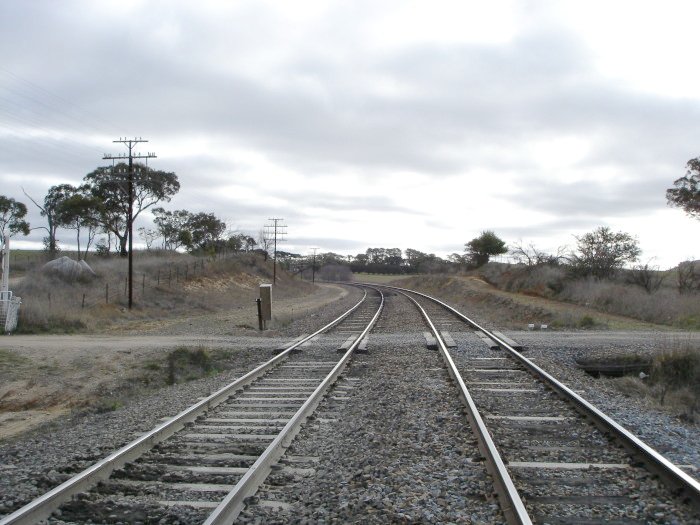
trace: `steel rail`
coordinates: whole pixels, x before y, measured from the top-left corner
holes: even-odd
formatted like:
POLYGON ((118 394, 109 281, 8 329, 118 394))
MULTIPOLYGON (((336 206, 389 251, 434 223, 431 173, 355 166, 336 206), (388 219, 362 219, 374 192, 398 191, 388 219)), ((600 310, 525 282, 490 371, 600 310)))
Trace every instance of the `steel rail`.
POLYGON ((570 402, 578 412, 589 418, 603 431, 612 433, 632 454, 638 457, 655 473, 659 475, 674 487, 678 489, 696 508, 700 509, 700 482, 685 472, 643 441, 565 385, 513 348, 504 340, 466 316, 448 304, 424 293, 397 287, 386 287, 415 294, 430 300, 442 306, 473 327, 484 332, 532 373, 566 400, 570 402))
POLYGON ((203 413, 225 401, 231 395, 257 379, 279 364, 295 349, 305 342, 338 324, 356 310, 367 298, 366 289, 362 298, 351 308, 340 316, 312 334, 294 343, 276 356, 204 399, 196 403, 142 436, 124 446, 56 487, 0 520, 0 525, 33 524, 50 516, 51 512, 76 494, 87 490, 100 481, 107 479, 112 471, 137 458, 158 443, 168 438, 183 428, 188 423, 193 421, 203 413))
POLYGON ((380 290, 370 287, 379 293, 381 300, 377 311, 366 327, 327 376, 288 422, 283 429, 219 505, 210 515, 203 525, 223 525, 232 523, 244 508, 246 498, 253 495, 268 475, 272 467, 285 452, 305 421, 313 412, 321 401, 325 393, 343 371, 358 345, 374 326, 382 311, 384 304, 384 297, 380 290))
POLYGON ((486 465, 487 470, 492 476, 503 513, 509 525, 532 525, 532 522, 493 440, 456 366, 445 345, 441 335, 424 309, 415 299, 402 291, 402 294, 414 303, 431 329, 438 343, 441 355, 447 366, 450 375, 457 384, 460 396, 466 405, 468 418, 475 434, 482 454, 487 458, 486 465))

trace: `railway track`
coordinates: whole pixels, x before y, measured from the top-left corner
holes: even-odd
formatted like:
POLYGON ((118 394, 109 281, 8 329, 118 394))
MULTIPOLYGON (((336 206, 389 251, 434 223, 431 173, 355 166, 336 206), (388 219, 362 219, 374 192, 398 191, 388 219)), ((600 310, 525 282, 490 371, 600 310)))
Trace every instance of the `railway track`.
POLYGON ((437 299, 407 290, 396 290, 421 308, 443 356, 468 406, 472 426, 480 437, 480 447, 486 455, 508 523, 586 524, 601 523, 629 524, 636 523, 700 523, 700 483, 651 448, 513 348, 505 336, 492 333, 437 299), (460 334, 458 347, 448 349, 444 335, 445 330, 460 334))
POLYGON ((383 287, 388 307, 375 287, 367 287, 366 300, 318 332, 294 342, 272 360, 173 419, 139 440, 139 450, 114 453, 121 457, 99 475, 88 474, 86 485, 63 483, 75 497, 64 493, 53 501, 52 492, 0 521, 0 525, 34 522, 58 509, 49 520, 67 523, 213 523, 284 521, 428 522, 580 524, 699 523, 700 484, 615 423, 515 349, 504 336, 493 333, 433 298, 408 290, 383 287), (374 326, 370 353, 355 354, 374 326), (438 352, 425 348, 431 336, 438 352))
POLYGON ((197 403, 138 439, 1 520, 2 525, 32 523, 45 519, 70 523, 202 523, 212 524, 230 523, 241 510, 244 499, 255 492, 329 388, 337 380, 355 351, 376 321, 383 306, 382 293, 373 289, 366 289, 363 299, 340 317, 311 335, 299 339, 285 348, 275 357, 224 388, 197 403), (335 353, 338 338, 345 339, 344 353, 335 353))

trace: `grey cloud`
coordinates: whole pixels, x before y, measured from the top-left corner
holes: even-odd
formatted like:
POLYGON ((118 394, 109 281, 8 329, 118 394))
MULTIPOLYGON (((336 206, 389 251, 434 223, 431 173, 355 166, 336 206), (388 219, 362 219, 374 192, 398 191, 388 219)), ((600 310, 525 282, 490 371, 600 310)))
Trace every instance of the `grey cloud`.
POLYGON ((569 183, 540 179, 534 179, 516 189, 511 189, 510 199, 519 206, 560 217, 579 217, 591 220, 601 217, 622 217, 647 212, 665 205, 664 187, 656 180, 623 181, 604 184, 594 181, 578 181, 569 183))

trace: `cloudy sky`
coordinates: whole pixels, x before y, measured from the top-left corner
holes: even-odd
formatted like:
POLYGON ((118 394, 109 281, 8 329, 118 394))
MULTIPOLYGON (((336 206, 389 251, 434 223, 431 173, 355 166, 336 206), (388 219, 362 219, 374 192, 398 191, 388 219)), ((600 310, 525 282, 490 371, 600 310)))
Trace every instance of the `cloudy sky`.
MULTIPOLYGON (((5 0, 0 5, 0 193, 28 203, 21 188, 40 201, 50 186, 62 182, 78 184, 84 175, 103 163, 102 154, 126 151, 112 139, 139 136, 150 140, 142 149, 159 155, 149 165, 179 174, 182 190, 166 207, 216 213, 231 229, 254 234, 272 217, 284 218, 289 227, 287 250, 308 254, 311 247, 353 255, 370 247, 409 247, 442 255, 463 251, 463 244, 488 228, 509 242, 533 243, 544 249, 575 245, 575 237, 602 225, 637 235, 646 259, 667 268, 688 257, 700 257, 700 222, 666 205, 665 189, 685 173, 685 162, 700 155, 700 71, 697 67, 697 1, 376 1, 103 1, 5 0)), ((38 230, 15 246, 39 246, 44 232, 38 230)), ((34 226, 43 222, 34 208, 29 219, 34 226)), ((64 231, 59 237, 68 246, 73 234, 64 231)), ((135 226, 149 226, 146 214, 135 226)))

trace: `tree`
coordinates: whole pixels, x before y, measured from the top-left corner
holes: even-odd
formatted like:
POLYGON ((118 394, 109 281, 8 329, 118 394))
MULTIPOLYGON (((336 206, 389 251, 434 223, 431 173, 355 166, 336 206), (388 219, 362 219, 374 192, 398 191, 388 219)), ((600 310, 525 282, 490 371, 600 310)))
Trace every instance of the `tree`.
POLYGON ((264 227, 258 233, 257 244, 262 252, 264 256, 264 261, 268 261, 270 247, 272 246, 272 240, 264 227))
POLYGON ((689 216, 700 219, 700 157, 689 160, 686 166, 687 170, 686 175, 674 181, 675 188, 671 188, 666 191, 667 200, 669 205, 682 208, 689 216))
POLYGON ((226 229, 226 223, 220 220, 212 213, 207 213, 201 212, 190 216, 185 227, 191 236, 190 242, 186 245, 190 251, 212 249, 215 242, 219 239, 226 229))
MULTIPOLYGON (((94 198, 99 199, 102 205, 101 210, 100 222, 104 229, 113 233, 119 240, 120 253, 123 257, 127 254, 128 232, 128 211, 129 207, 128 184, 128 168, 126 164, 121 163, 116 166, 100 167, 85 176, 84 180, 94 198)), ((169 201, 179 191, 180 185, 176 173, 154 170, 142 164, 134 164, 133 177, 133 221, 137 218, 142 211, 162 201, 169 201)))
POLYGON ((0 246, 4 245, 6 240, 19 233, 25 236, 30 233, 30 224, 23 219, 27 213, 27 208, 25 204, 18 202, 13 198, 10 198, 0 195, 0 246))
POLYGON ((482 232, 480 236, 471 240, 465 244, 465 251, 469 259, 474 265, 478 267, 488 263, 492 255, 498 255, 506 253, 508 249, 504 241, 499 238, 493 231, 487 230, 482 232))
POLYGON ((528 266, 536 266, 543 265, 556 266, 566 259, 565 255, 566 247, 558 247, 556 255, 550 254, 539 249, 531 243, 525 247, 522 242, 519 242, 509 249, 511 256, 519 263, 528 266))
POLYGON ((434 254, 425 253, 414 249, 409 248, 405 250, 405 263, 412 272, 432 272, 439 271, 444 268, 445 264, 444 260, 434 254))
POLYGON ((571 254, 570 258, 573 272, 578 275, 590 275, 600 278, 605 278, 609 277, 626 263, 636 261, 641 253, 637 239, 627 233, 621 232, 614 233, 607 227, 600 227, 595 230, 576 238, 578 243, 578 251, 571 254))
POLYGON ((160 207, 152 210, 154 217, 154 223, 158 232, 163 239, 163 248, 169 250, 176 250, 181 246, 191 244, 191 236, 186 226, 191 217, 191 213, 186 210, 181 210, 167 211, 160 207))
POLYGON ((23 220, 27 213, 27 209, 26 205, 11 198, 0 195, 0 270, 3 275, 3 287, 7 285, 8 276, 5 272, 6 268, 5 265, 10 261, 3 261, 4 248, 8 246, 9 239, 18 233, 20 233, 26 236, 30 233, 30 228, 29 223, 23 220))
POLYGON ((454 252, 455 253, 450 254, 447 256, 447 260, 451 263, 457 265, 465 264, 467 261, 465 260, 465 256, 462 255, 458 253, 454 252))
POLYGON ((42 217, 46 217, 47 222, 47 226, 36 227, 39 229, 47 230, 48 236, 44 238, 45 248, 53 258, 58 250, 58 241, 56 236, 57 230, 60 225, 56 215, 58 206, 75 191, 75 187, 69 184, 61 184, 50 187, 44 199, 43 206, 38 203, 22 189, 24 193, 40 211, 42 217))
POLYGON ((72 188, 72 195, 66 195, 68 196, 57 205, 55 212, 55 218, 61 226, 75 230, 77 243, 78 260, 85 259, 100 225, 101 209, 101 202, 90 193, 89 188, 83 186, 79 188, 72 188), (87 230, 87 241, 84 253, 81 255, 81 231, 87 230))
POLYGON ((700 266, 697 262, 688 260, 680 263, 677 268, 677 281, 679 293, 684 294, 696 291, 700 291, 700 266))
POLYGON ((146 244, 146 250, 150 251, 155 240, 161 237, 158 230, 144 227, 139 227, 138 230, 139 236, 143 239, 146 244))
POLYGON ((257 243, 254 238, 246 234, 231 232, 225 242, 225 249, 229 250, 235 253, 242 251, 248 252, 253 250, 257 243))
POLYGON ((641 287, 649 294, 658 290, 663 283, 665 276, 659 269, 658 265, 652 266, 650 261, 642 265, 636 265, 630 269, 627 275, 627 282, 641 287))

